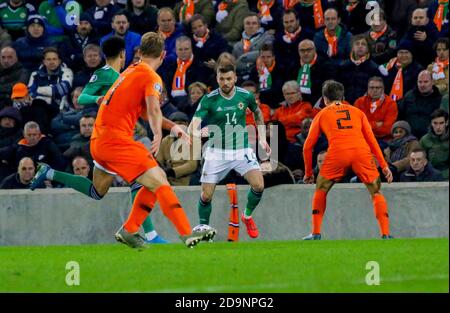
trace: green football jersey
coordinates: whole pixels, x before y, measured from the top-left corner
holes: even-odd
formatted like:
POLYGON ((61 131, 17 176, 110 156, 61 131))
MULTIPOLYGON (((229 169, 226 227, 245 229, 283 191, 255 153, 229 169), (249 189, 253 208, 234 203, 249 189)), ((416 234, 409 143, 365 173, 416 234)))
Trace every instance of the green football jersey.
POLYGON ((8 30, 19 30, 25 28, 27 18, 34 10, 34 6, 30 5, 21 6, 16 9, 12 9, 6 2, 0 4, 0 25, 4 28, 8 30))
POLYGON ((105 66, 95 71, 90 80, 88 84, 86 85, 78 99, 78 104, 85 106, 97 105, 98 98, 104 96, 117 79, 120 74, 108 65, 105 66))
POLYGON ((209 146, 213 148, 218 148, 226 150, 233 150, 249 148, 248 137, 248 133, 246 127, 246 111, 248 107, 253 113, 258 107, 253 94, 244 89, 236 86, 234 95, 229 98, 225 98, 217 89, 206 95, 201 100, 194 116, 208 121, 208 126, 210 135, 209 146))

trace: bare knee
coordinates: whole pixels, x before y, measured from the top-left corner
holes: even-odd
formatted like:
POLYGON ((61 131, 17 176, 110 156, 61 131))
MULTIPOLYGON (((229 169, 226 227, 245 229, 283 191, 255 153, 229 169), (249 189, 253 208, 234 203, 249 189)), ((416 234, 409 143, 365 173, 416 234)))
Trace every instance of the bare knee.
POLYGON ((208 191, 202 191, 201 196, 202 201, 206 202, 207 203, 211 202, 213 197, 213 193, 208 191))
POLYGON ((365 183, 366 187, 371 195, 372 196, 376 195, 377 194, 381 194, 381 190, 380 192, 381 186, 381 182, 380 178, 377 178, 377 179, 370 183, 365 183))
POLYGON ((255 192, 262 193, 264 190, 264 181, 262 180, 252 184, 251 187, 255 192))

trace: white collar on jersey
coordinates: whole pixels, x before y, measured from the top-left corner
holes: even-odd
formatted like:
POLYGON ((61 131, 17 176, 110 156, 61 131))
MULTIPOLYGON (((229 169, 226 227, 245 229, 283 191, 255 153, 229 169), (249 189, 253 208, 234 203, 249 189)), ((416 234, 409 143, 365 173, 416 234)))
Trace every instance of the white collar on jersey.
POLYGON ((228 100, 231 100, 234 96, 236 93, 236 86, 235 86, 231 95, 228 97, 224 95, 220 87, 219 88, 219 92, 222 97, 228 100))

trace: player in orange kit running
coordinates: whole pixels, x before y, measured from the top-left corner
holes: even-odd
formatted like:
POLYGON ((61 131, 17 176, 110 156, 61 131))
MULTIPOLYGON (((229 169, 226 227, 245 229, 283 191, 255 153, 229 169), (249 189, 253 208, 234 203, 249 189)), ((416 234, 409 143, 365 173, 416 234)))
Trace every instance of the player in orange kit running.
POLYGON ((116 234, 116 239, 134 248, 143 247, 144 241, 138 234, 139 228, 154 206, 155 201, 159 201, 161 209, 166 217, 174 224, 181 238, 188 247, 192 247, 200 241, 215 235, 215 231, 212 227, 199 232, 192 232, 189 221, 174 192, 168 182, 164 172, 158 165, 152 154, 156 154, 159 149, 162 137, 162 114, 160 109, 159 100, 162 89, 162 81, 156 71, 162 63, 165 57, 164 40, 161 36, 155 33, 145 33, 142 38, 140 49, 141 61, 132 65, 124 72, 120 76, 105 96, 99 110, 91 139, 91 152, 95 165, 107 175, 116 173, 128 182, 135 181, 144 186, 137 194, 128 219, 116 234), (134 129, 137 121, 141 116, 147 119, 154 135, 150 154, 143 144, 133 140, 134 129))
POLYGON ((335 81, 329 80, 324 83, 322 91, 326 107, 319 112, 314 119, 304 146, 305 174, 304 183, 314 183, 314 176, 312 166, 312 154, 313 148, 321 133, 325 134, 329 143, 328 152, 317 178, 316 189, 312 203, 312 214, 313 228, 311 234, 302 239, 307 240, 320 240, 322 219, 326 208, 326 197, 328 192, 336 182, 343 178, 348 170, 352 169, 355 173, 366 186, 372 197, 375 214, 379 224, 382 239, 390 239, 388 210, 386 200, 380 191, 381 183, 375 160, 377 160, 388 183, 392 182, 392 174, 385 160, 365 114, 354 106, 343 103, 344 95, 344 85, 335 81))

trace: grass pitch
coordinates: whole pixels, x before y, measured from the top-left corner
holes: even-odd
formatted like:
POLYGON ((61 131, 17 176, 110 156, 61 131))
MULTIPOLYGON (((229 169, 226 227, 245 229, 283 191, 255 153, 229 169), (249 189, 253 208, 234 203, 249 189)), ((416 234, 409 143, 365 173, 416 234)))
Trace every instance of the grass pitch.
POLYGON ((187 249, 181 244, 153 245, 147 250, 140 252, 119 244, 109 245, 59 246, 43 247, 0 247, 0 292, 214 292, 222 293, 233 292, 445 292, 449 292, 449 239, 407 239, 379 240, 305 241, 217 243, 203 243, 193 249, 187 249), (66 285, 66 263, 74 260, 80 265, 80 286, 70 286, 66 285), (381 280, 379 285, 366 285, 366 276, 370 270, 365 267, 369 261, 378 261, 381 280))

